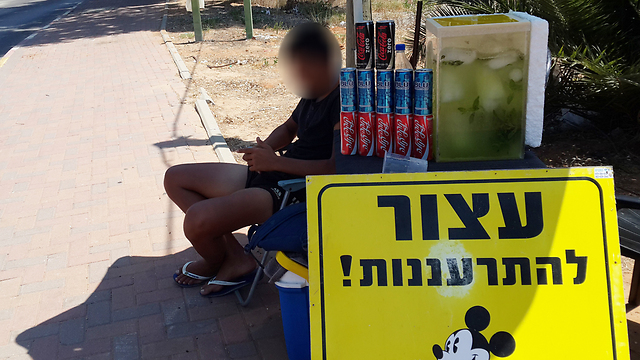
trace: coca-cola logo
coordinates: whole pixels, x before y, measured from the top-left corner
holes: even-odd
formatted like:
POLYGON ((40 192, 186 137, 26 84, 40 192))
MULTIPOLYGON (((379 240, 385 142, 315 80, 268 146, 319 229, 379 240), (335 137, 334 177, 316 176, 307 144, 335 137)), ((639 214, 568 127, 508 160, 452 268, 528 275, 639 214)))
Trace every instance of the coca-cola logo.
POLYGON ((387 28, 385 27, 380 27, 378 30, 377 36, 377 40, 379 45, 378 58, 383 61, 385 61, 389 60, 390 51, 388 51, 388 42, 392 39, 388 39, 387 33, 383 30, 387 28), (386 46, 384 45, 387 44, 386 46))
POLYGON ((370 41, 369 39, 364 32, 358 32, 356 42, 357 40, 357 56, 358 60, 365 61, 366 59, 367 53, 370 52, 370 41))
POLYGON ((378 124, 378 134, 377 132, 378 138, 377 136, 379 146, 381 150, 389 151, 390 149, 390 123, 387 121, 379 121, 378 124))
POLYGON ((353 118, 349 116, 343 115, 342 118, 342 127, 341 125, 343 139, 351 149, 355 144, 356 139, 355 136, 355 122, 353 118))
POLYGON ((415 147, 417 151, 421 156, 425 154, 426 148, 427 147, 426 138, 427 130, 423 123, 417 120, 414 124, 415 130, 414 128, 415 140, 415 147))
POLYGON ((410 134, 408 121, 400 120, 396 122, 396 143, 400 151, 404 153, 408 150, 410 134))
POLYGON ((359 130, 360 134, 360 138, 362 145, 365 149, 370 149, 371 144, 373 139, 372 134, 371 118, 366 118, 361 116, 359 120, 360 127, 359 130))

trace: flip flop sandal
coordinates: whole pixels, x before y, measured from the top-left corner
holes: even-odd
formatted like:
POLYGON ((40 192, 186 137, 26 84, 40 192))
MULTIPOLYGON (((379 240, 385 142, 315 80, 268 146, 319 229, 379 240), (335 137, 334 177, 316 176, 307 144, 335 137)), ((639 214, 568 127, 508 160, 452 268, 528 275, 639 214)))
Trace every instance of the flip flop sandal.
POLYGON ((192 284, 191 285, 178 283, 176 279, 180 275, 174 273, 173 278, 175 282, 179 287, 186 288, 191 288, 201 286, 205 282, 215 277, 208 277, 195 274, 187 271, 187 267, 195 261, 189 261, 183 265, 181 271, 182 275, 184 275, 192 279, 196 280, 200 280, 200 282, 192 284))
POLYGON ((215 277, 208 281, 207 285, 215 285, 226 286, 222 290, 204 295, 201 294, 202 296, 210 298, 221 297, 232 293, 239 289, 252 284, 255 278, 258 268, 250 273, 239 278, 235 281, 230 281, 216 280, 215 277))

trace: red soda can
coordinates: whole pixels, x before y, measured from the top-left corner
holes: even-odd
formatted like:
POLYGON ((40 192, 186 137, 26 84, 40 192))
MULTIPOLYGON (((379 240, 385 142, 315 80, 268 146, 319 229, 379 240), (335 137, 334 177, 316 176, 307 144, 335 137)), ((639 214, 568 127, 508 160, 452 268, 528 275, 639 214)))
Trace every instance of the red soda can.
POLYGON ((395 22, 392 20, 387 20, 385 21, 378 21, 375 26, 376 30, 376 69, 394 69, 395 61, 395 22))
POLYGON ((358 112, 358 154, 361 156, 373 156, 375 151, 375 136, 376 114, 373 112, 358 112))
POLYGON ((429 138, 429 127, 433 117, 432 115, 413 115, 413 122, 412 155, 410 156, 420 159, 428 160, 432 144, 429 138))
POLYGON ((375 152, 376 156, 380 157, 384 157, 386 152, 393 152, 394 122, 394 115, 391 113, 376 113, 376 141, 375 152))
POLYGON ((395 124, 394 139, 394 153, 404 156, 408 156, 411 155, 412 147, 412 114, 395 114, 394 119, 395 124))
POLYGON ((355 22, 356 42, 356 68, 361 69, 371 69, 374 67, 375 49, 374 38, 375 30, 373 21, 355 22))
POLYGON ((357 121, 358 117, 356 112, 346 112, 342 111, 341 114, 340 126, 341 140, 341 154, 346 155, 355 155, 358 149, 357 142, 357 129, 357 121))

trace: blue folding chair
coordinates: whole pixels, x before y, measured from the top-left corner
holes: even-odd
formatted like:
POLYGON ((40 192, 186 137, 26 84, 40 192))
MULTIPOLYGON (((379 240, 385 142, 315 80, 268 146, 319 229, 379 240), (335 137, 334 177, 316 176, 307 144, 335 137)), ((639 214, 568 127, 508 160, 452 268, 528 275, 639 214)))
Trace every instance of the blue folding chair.
POLYGON ((242 306, 246 306, 250 303, 256 288, 264 273, 264 269, 271 252, 275 250, 288 250, 287 247, 294 248, 298 248, 303 241, 306 247, 306 203, 293 204, 289 206, 286 205, 292 193, 302 190, 306 187, 306 179, 282 180, 277 184, 285 190, 282 204, 279 211, 277 212, 263 224, 251 226, 248 232, 249 243, 245 247, 245 252, 252 254, 258 263, 259 267, 250 288, 249 292, 244 299, 239 289, 235 291, 238 300, 242 306), (259 260, 251 251, 259 246, 264 252, 259 260), (289 225, 282 224, 291 224, 292 220, 298 227, 294 229, 289 225), (300 238, 303 231, 304 239, 300 238))

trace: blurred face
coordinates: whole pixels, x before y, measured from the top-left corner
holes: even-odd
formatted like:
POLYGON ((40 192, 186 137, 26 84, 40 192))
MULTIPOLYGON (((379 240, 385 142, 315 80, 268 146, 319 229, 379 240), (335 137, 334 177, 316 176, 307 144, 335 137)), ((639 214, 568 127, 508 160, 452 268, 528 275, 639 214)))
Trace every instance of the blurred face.
POLYGON ((310 54, 303 53, 299 54, 294 54, 291 58, 289 65, 290 69, 288 70, 290 78, 288 82, 294 92, 304 98, 312 99, 317 98, 325 94, 331 90, 335 82, 335 74, 333 74, 333 70, 326 60, 319 56, 314 56, 310 54))
POLYGON ((329 93, 334 88, 338 81, 342 59, 339 44, 332 33, 319 25, 307 24, 293 29, 284 38, 279 51, 279 70, 288 89, 298 96, 307 99, 316 99, 329 93), (312 44, 317 44, 318 48, 314 48, 312 44), (327 44, 327 50, 323 44, 327 44), (328 55, 323 54, 328 51, 328 55))

